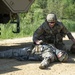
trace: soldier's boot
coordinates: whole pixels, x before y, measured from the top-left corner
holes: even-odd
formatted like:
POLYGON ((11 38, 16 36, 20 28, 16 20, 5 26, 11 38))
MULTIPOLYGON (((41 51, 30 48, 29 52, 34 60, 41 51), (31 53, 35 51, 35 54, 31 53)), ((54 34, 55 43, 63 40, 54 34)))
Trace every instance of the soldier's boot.
POLYGON ((44 58, 44 59, 41 63, 39 67, 41 69, 45 69, 49 66, 50 62, 50 58, 44 58))

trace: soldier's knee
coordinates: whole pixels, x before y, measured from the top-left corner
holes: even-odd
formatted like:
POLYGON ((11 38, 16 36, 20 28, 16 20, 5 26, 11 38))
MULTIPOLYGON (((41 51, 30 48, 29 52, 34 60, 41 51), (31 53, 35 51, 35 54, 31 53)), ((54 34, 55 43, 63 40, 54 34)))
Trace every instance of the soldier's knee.
POLYGON ((68 54, 65 52, 59 52, 57 56, 59 61, 62 62, 66 62, 68 59, 68 54))

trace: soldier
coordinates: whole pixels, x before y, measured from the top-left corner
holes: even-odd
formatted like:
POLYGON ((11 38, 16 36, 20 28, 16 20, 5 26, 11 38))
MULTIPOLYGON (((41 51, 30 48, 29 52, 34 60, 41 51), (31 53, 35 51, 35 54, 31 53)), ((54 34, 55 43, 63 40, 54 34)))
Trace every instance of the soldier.
POLYGON ((73 36, 72 35, 63 24, 63 23, 58 21, 56 15, 54 14, 48 14, 44 23, 34 32, 33 37, 33 42, 36 44, 40 44, 42 39, 43 44, 44 43, 54 44, 56 48, 63 50, 66 50, 66 48, 63 42, 63 36, 64 38, 66 34, 70 40, 71 39, 74 43, 75 41, 75 40, 73 36))
POLYGON ((16 58, 16 59, 21 61, 28 60, 42 60, 42 61, 39 67, 40 69, 44 69, 48 67, 51 62, 55 61, 59 60, 57 61, 63 62, 68 60, 68 54, 64 51, 58 49, 53 46, 54 45, 49 44, 45 44, 43 45, 36 45, 32 48, 33 47, 29 47, 17 49, 12 49, 4 51, 1 51, 0 54, 0 58, 16 58))

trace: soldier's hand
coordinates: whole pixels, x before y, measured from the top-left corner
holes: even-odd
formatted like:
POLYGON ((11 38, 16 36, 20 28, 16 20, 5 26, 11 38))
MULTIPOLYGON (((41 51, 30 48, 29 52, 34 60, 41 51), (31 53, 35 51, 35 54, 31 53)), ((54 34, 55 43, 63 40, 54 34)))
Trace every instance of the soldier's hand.
POLYGON ((38 45, 42 43, 42 40, 37 40, 35 43, 38 45))

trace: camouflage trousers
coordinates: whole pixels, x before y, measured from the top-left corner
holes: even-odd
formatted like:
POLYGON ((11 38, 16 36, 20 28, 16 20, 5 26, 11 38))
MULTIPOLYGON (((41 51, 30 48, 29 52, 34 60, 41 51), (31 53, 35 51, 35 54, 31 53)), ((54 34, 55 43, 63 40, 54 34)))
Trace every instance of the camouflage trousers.
POLYGON ((27 47, 25 48, 15 49, 11 49, 3 51, 0 52, 0 58, 15 58, 19 60, 19 59, 22 60, 27 60, 29 56, 29 54, 30 54, 28 50, 30 50, 29 47, 27 47))

